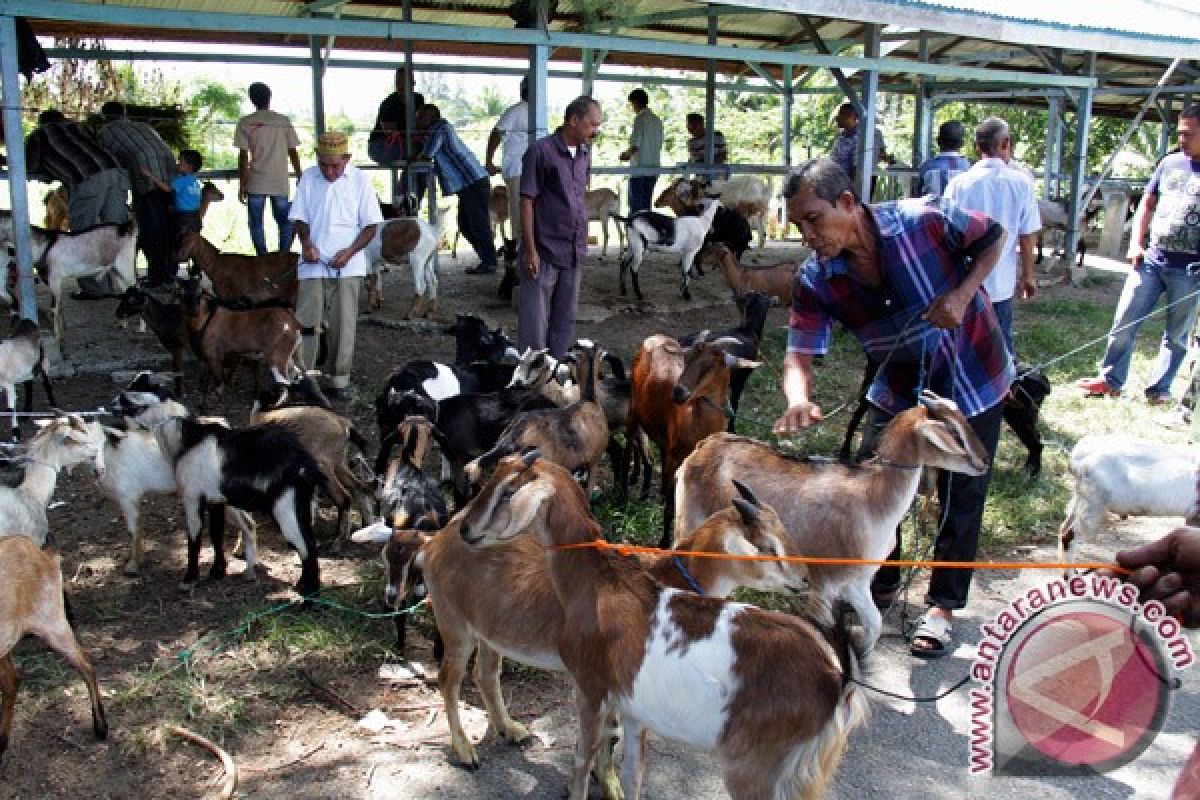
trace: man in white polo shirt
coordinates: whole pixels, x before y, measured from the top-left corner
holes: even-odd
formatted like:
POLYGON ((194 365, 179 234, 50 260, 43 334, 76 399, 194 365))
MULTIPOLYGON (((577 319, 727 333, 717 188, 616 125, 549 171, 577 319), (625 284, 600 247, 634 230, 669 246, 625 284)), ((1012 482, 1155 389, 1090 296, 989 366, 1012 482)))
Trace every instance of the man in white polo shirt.
POLYGON ((1008 123, 997 117, 990 117, 979 123, 975 133, 975 143, 980 159, 967 171, 954 176, 946 186, 944 197, 968 210, 983 212, 1006 228, 1006 238, 1004 247, 995 267, 983 283, 991 300, 1010 354, 1015 355, 1012 337, 1012 301, 1015 294, 1023 300, 1031 299, 1036 293, 1034 270, 1034 248, 1041 223, 1033 183, 1025 173, 1008 165, 1012 155, 1012 143, 1008 123))
POLYGON ((290 210, 290 216, 302 246, 296 315, 301 327, 300 359, 306 368, 315 368, 319 332, 326 330, 331 369, 327 387, 332 398, 346 401, 353 396, 350 381, 360 292, 368 267, 362 251, 371 240, 383 218, 375 191, 367 175, 351 165, 346 133, 328 131, 319 137, 316 152, 318 165, 306 169, 301 177, 290 210))

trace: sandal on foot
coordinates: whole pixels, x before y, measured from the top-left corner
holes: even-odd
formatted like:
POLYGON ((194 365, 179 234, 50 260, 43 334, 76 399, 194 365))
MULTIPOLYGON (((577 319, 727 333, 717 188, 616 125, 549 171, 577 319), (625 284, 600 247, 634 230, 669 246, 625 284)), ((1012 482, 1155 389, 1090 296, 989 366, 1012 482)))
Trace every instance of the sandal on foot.
POLYGON ((910 653, 915 657, 931 659, 944 657, 950 652, 954 643, 953 621, 940 616, 934 616, 927 612, 922 618, 916 631, 911 638, 910 653))

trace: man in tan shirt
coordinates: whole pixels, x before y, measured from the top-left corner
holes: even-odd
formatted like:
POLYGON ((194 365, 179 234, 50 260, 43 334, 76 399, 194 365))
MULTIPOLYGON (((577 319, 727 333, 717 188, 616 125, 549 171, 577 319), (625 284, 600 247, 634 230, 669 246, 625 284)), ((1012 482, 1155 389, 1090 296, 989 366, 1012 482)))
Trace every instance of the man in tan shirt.
POLYGON ((291 249, 292 227, 289 218, 289 185, 288 164, 289 160, 298 180, 301 170, 297 149, 299 141, 290 119, 269 109, 271 91, 264 83, 254 82, 247 90, 256 111, 238 120, 233 143, 239 150, 239 200, 247 205, 250 233, 257 255, 268 253, 263 224, 266 200, 270 199, 273 216, 279 230, 279 250, 291 249))

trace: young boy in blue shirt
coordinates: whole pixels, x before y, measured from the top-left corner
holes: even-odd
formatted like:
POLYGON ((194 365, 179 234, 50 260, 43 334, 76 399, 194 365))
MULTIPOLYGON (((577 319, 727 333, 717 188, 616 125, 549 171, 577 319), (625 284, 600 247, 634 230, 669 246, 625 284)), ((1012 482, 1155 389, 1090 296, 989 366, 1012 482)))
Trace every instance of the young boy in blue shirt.
POLYGON ((188 232, 199 232, 201 228, 200 206, 202 190, 196 174, 202 167, 202 156, 198 151, 190 149, 180 150, 177 165, 178 175, 168 184, 158 179, 143 168, 142 173, 161 190, 173 192, 172 210, 174 214, 178 239, 188 232))

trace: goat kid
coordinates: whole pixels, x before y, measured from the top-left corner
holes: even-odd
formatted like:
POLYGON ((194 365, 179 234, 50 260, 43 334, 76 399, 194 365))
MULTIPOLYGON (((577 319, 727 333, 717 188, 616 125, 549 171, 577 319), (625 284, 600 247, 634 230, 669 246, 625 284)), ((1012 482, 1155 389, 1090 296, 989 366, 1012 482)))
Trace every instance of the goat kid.
POLYGON ((1103 530, 1107 514, 1150 516, 1185 516, 1187 525, 1200 526, 1200 449, 1193 446, 1169 444, 1113 435, 1086 435, 1072 449, 1068 466, 1073 480, 1072 495, 1059 531, 1061 560, 1074 561, 1077 549, 1072 547, 1076 540, 1097 535, 1103 530))
POLYGON ((258 256, 220 252, 199 233, 190 232, 183 235, 176 258, 179 262, 191 258, 199 269, 211 282, 213 292, 221 302, 232 308, 280 307, 295 308, 298 289, 298 254, 286 251, 280 251, 258 256))
POLYGON ((785 262, 769 266, 751 267, 741 265, 736 254, 723 244, 715 243, 706 246, 699 256, 701 264, 714 266, 720 272, 735 298, 752 291, 761 292, 776 298, 778 303, 786 308, 791 308, 796 273, 799 266, 795 263, 785 262))
POLYGON ((165 303, 152 294, 130 286, 121 299, 114 314, 119 319, 126 319, 139 314, 165 350, 171 355, 172 369, 175 375, 174 389, 176 396, 184 397, 183 353, 189 342, 188 328, 181 305, 177 302, 165 303))
POLYGON ((441 236, 442 216, 434 223, 415 217, 395 219, 383 223, 364 251, 370 272, 365 283, 367 311, 378 310, 382 305, 382 272, 407 259, 413 273, 414 295, 407 317, 411 319, 427 317, 437 309, 438 278, 434 260, 441 236))
POLYGON ((10 424, 10 434, 13 441, 21 439, 17 413, 17 384, 24 384, 25 395, 24 412, 28 413, 32 410, 34 377, 41 374, 49 406, 54 408, 55 404, 52 386, 45 368, 45 355, 38 326, 31 320, 19 318, 10 337, 0 341, 0 386, 4 391, 11 411, 10 424))
POLYGON ((609 712, 621 716, 626 752, 620 776, 625 800, 639 800, 645 772, 645 734, 651 731, 713 752, 723 770, 726 788, 734 798, 820 797, 837 766, 850 731, 863 716, 864 699, 850 680, 857 666, 839 628, 828 637, 809 623, 789 615, 664 587, 632 560, 586 550, 565 552, 556 548, 600 539, 602 531, 588 512, 587 499, 562 468, 538 458, 535 452, 505 459, 477 499, 459 518, 458 535, 481 554, 520 535, 532 535, 544 548, 549 576, 564 616, 557 649, 575 685, 579 732, 569 790, 571 800, 585 800, 592 762, 609 712))
POLYGON ((681 289, 684 300, 691 300, 690 282, 692 278, 694 262, 712 225, 714 215, 721 206, 720 201, 711 200, 700 216, 671 218, 651 211, 639 211, 627 218, 617 217, 626 224, 626 237, 628 248, 621 261, 619 275, 619 288, 621 296, 626 294, 625 272, 631 272, 634 292, 639 302, 644 299, 640 289, 638 272, 647 250, 679 254, 681 258, 682 284, 681 289))
POLYGON ((599 188, 585 191, 584 203, 588 222, 601 222, 603 233, 601 258, 606 257, 609 238, 609 218, 617 220, 616 228, 618 233, 620 247, 623 251, 627 243, 624 226, 621 224, 619 215, 620 207, 619 194, 610 188, 599 188))
POLYGON ((0 539, 0 696, 0 757, 6 751, 12 731, 19 680, 11 652, 24 635, 33 635, 42 640, 79 672, 85 682, 91 703, 92 725, 96 740, 107 739, 108 727, 95 671, 74 635, 66 614, 60 556, 42 550, 26 535, 13 535, 0 539))
POLYGON ((16 487, 0 486, 0 532, 19 532, 29 535, 39 547, 45 546, 49 530, 46 509, 55 488, 59 471, 86 462, 92 462, 97 475, 103 476, 105 470, 102 434, 99 425, 86 423, 78 415, 69 415, 49 420, 37 420, 42 429, 31 438, 23 454, 25 473, 22 482, 16 487))
MULTIPOLYGON (((854 466, 789 458, 763 442, 728 434, 714 435, 700 443, 680 467, 674 493, 675 529, 680 536, 694 528, 709 514, 729 501, 729 481, 734 475, 779 512, 788 533, 788 552, 797 556, 884 560, 894 547, 896 527, 911 505, 919 487, 922 467, 928 466, 971 475, 983 475, 989 467, 985 449, 955 404, 925 391, 919 405, 894 416, 882 433, 875 459, 854 466)), ((814 599, 827 609, 836 607, 837 600, 845 600, 855 609, 863 627, 862 653, 870 652, 881 633, 882 619, 869 590, 876 566, 815 566, 795 566, 811 583, 814 599)))

